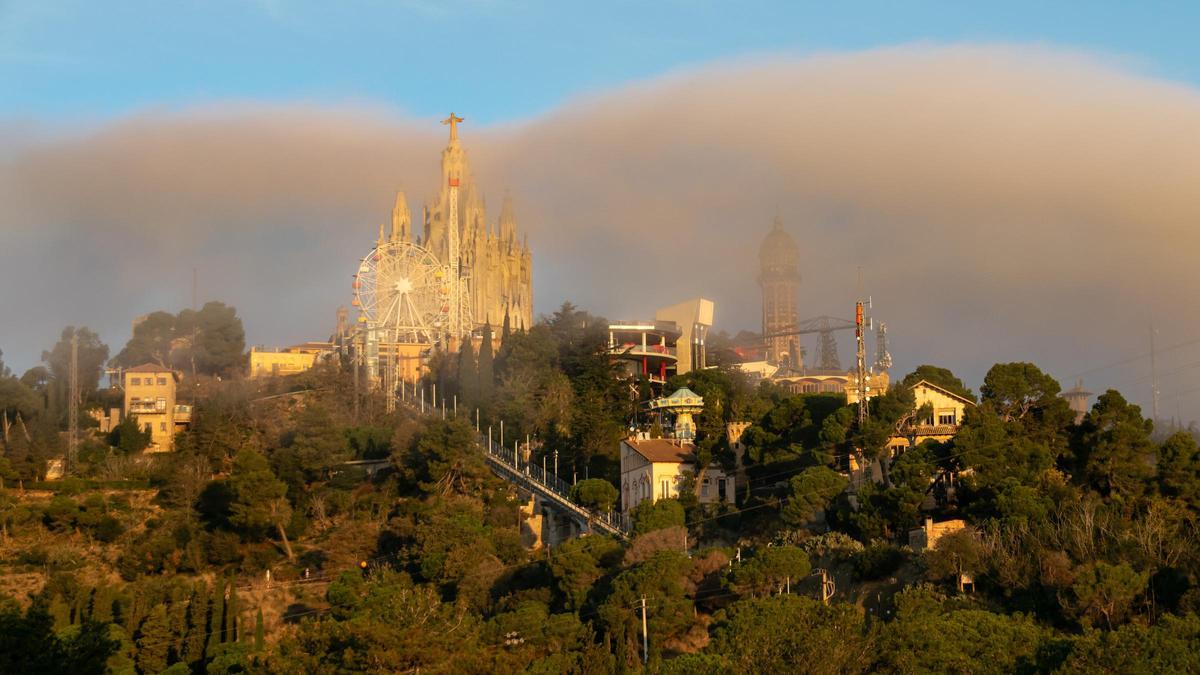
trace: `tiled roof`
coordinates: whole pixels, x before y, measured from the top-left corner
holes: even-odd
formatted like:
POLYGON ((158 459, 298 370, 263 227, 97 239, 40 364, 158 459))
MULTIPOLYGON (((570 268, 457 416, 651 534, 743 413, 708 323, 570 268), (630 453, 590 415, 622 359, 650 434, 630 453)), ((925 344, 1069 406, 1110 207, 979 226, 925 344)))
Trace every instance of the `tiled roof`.
POLYGON ((138 366, 126 369, 124 372, 129 373, 157 373, 174 372, 169 368, 164 367, 151 363, 146 363, 138 366))
POLYGON ((665 439, 646 439, 642 440, 631 438, 625 441, 631 448, 649 461, 655 463, 681 463, 693 461, 694 446, 689 443, 682 443, 665 439))

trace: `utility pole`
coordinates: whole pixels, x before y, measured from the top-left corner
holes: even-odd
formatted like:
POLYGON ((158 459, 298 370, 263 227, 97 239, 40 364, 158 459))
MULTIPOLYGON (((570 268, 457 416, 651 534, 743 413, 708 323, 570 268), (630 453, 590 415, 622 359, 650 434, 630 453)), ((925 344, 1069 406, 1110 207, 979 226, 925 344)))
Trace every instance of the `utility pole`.
POLYGON ((359 346, 361 340, 354 340, 353 345, 352 367, 353 369, 353 385, 354 417, 356 424, 360 417, 360 398, 359 394, 360 386, 360 362, 361 350, 359 346))
POLYGON ((643 664, 648 663, 648 630, 647 617, 646 598, 643 594, 641 598, 642 630, 643 654, 642 656, 643 664))
POLYGON ((823 568, 819 568, 813 571, 813 575, 820 575, 821 579, 821 599, 824 605, 828 605, 835 592, 835 583, 829 576, 827 570, 823 568))
POLYGON ((1151 370, 1152 392, 1152 420, 1157 423, 1159 416, 1159 404, 1160 394, 1156 364, 1156 331, 1154 327, 1153 321, 1150 322, 1150 350, 1151 370))
POLYGON ((77 471, 78 421, 78 412, 80 393, 78 365, 78 329, 72 328, 71 349, 69 373, 69 400, 68 404, 69 414, 68 424, 69 428, 69 439, 67 463, 67 472, 73 474, 77 471))
POLYGON ((868 415, 867 394, 867 382, 865 362, 866 356, 864 322, 864 304, 863 300, 857 300, 855 307, 856 361, 856 371, 858 395, 858 422, 860 426, 866 421, 868 415))

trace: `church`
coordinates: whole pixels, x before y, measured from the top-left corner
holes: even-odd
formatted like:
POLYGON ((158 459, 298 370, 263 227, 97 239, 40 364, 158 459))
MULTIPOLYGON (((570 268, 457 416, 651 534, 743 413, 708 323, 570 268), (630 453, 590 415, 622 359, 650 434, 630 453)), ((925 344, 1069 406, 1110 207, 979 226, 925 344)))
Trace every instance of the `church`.
POLYGON ((532 259, 527 236, 520 236, 512 198, 506 194, 495 226, 488 219, 483 192, 472 175, 466 152, 459 139, 457 125, 464 120, 452 114, 442 122, 450 127, 448 144, 442 152, 440 189, 428 199, 423 209, 423 234, 419 236, 413 231, 411 215, 404 192, 398 192, 392 214, 392 236, 421 245, 444 263, 449 262, 450 183, 452 177, 458 179, 459 247, 462 267, 468 280, 471 316, 476 327, 488 324, 498 328, 507 318, 512 329, 527 330, 533 324, 532 259))

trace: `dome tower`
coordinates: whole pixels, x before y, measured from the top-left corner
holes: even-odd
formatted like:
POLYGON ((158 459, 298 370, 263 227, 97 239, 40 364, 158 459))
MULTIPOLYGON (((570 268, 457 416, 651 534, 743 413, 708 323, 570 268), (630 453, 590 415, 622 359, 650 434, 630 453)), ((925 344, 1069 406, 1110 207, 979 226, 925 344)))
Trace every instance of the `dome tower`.
MULTIPOLYGON (((797 329, 799 321, 797 305, 797 294, 800 281, 798 249, 793 239, 783 228, 780 218, 776 217, 773 227, 763 241, 759 252, 760 266, 759 284, 762 291, 762 332, 765 337, 797 329)), ((766 337, 767 355, 768 361, 785 369, 801 370, 803 364, 799 348, 798 335, 766 337)))

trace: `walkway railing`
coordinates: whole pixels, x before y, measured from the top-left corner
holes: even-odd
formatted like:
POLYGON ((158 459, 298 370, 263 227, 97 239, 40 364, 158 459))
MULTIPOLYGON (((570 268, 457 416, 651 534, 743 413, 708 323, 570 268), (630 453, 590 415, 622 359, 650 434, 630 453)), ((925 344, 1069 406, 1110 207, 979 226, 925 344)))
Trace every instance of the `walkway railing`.
MULTIPOLYGON (((594 511, 576 503, 570 497, 571 485, 544 467, 523 460, 518 445, 508 449, 487 435, 478 434, 477 441, 494 473, 509 482, 540 496, 585 523, 588 528, 623 538, 627 536, 623 528, 620 514, 612 511, 602 512, 594 511)), ((412 399, 400 400, 416 412, 437 416, 439 408, 433 404, 425 408, 423 399, 419 409, 412 399)), ((446 413, 444 404, 440 413, 445 419, 446 413)))
POLYGON ((571 485, 544 467, 523 460, 519 447, 506 448, 494 441, 489 444, 487 438, 481 436, 478 443, 486 449, 485 457, 493 467, 494 471, 504 479, 543 497, 587 523, 591 527, 609 534, 625 537, 619 514, 612 512, 597 512, 575 503, 570 497, 571 485))

